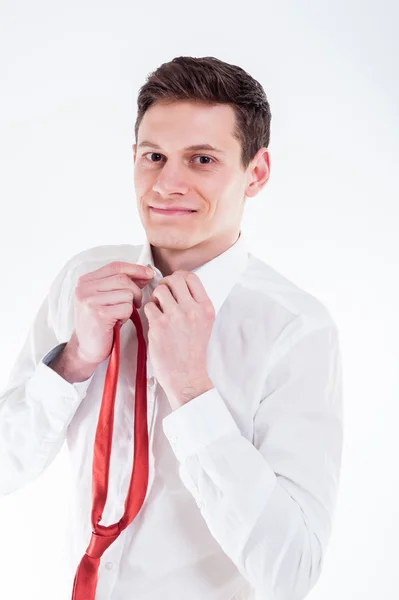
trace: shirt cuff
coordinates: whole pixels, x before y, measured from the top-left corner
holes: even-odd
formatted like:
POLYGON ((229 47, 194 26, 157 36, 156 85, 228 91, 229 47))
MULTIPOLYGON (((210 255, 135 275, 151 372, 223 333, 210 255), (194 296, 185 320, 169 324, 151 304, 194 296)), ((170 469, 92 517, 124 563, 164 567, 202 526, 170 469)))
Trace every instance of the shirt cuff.
POLYGON ((216 388, 212 388, 178 408, 165 417, 162 422, 164 432, 169 441, 178 460, 182 462, 191 455, 198 453, 213 442, 226 435, 237 434, 242 434, 225 403, 216 388))

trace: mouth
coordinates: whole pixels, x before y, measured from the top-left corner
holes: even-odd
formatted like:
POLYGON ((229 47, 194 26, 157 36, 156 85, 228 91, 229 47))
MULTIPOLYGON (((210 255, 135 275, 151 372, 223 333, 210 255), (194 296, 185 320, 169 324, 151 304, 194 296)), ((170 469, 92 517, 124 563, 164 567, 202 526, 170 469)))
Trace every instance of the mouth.
POLYGON ((167 216, 179 216, 188 215, 196 212, 198 211, 192 210, 181 210, 161 209, 155 208, 150 206, 150 208, 153 213, 162 215, 167 216))

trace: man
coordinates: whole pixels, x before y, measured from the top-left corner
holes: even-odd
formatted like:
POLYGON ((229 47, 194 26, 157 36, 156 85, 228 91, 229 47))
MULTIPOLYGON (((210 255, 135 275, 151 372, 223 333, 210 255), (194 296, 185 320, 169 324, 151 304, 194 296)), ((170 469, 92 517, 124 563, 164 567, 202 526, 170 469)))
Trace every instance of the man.
POLYGON ((147 239, 143 246, 128 244, 90 248, 71 258, 58 275, 40 309, 0 402, 1 493, 8 494, 40 475, 67 441, 76 478, 75 503, 71 510, 70 577, 88 545, 91 532, 90 522, 93 448, 114 326, 119 319, 121 352, 108 496, 102 524, 115 523, 123 512, 133 459, 133 411, 136 375, 137 336, 129 317, 135 304, 139 312, 147 345, 147 387, 150 476, 145 501, 138 515, 105 552, 100 566, 96 599, 127 599, 254 600, 304 598, 319 579, 329 539, 337 497, 342 451, 342 373, 337 327, 324 305, 250 253, 240 226, 246 199, 255 196, 267 183, 270 173, 269 139, 270 111, 263 89, 244 70, 213 58, 180 57, 159 67, 140 91, 133 158, 137 206, 147 239), (145 281, 145 265, 152 267, 155 276, 145 281), (23 447, 13 442, 23 433, 27 438, 23 447))

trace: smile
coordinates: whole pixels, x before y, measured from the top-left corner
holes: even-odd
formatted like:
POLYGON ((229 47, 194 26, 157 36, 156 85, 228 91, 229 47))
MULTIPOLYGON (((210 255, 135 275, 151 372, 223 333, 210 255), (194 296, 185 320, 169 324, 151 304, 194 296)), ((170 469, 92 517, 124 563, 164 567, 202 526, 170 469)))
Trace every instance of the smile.
POLYGON ((197 211, 183 210, 167 210, 150 207, 152 212, 156 214, 167 216, 178 216, 189 215, 194 213, 197 211))

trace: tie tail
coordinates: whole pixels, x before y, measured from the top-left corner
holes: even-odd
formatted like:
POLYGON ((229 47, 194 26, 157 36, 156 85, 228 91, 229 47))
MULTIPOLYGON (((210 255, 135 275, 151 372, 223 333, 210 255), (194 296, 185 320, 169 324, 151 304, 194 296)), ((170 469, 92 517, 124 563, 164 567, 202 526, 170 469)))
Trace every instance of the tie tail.
POLYGON ((96 591, 98 579, 98 573, 100 561, 100 558, 94 558, 85 554, 82 559, 77 569, 74 580, 72 596, 71 600, 95 600, 96 591))

